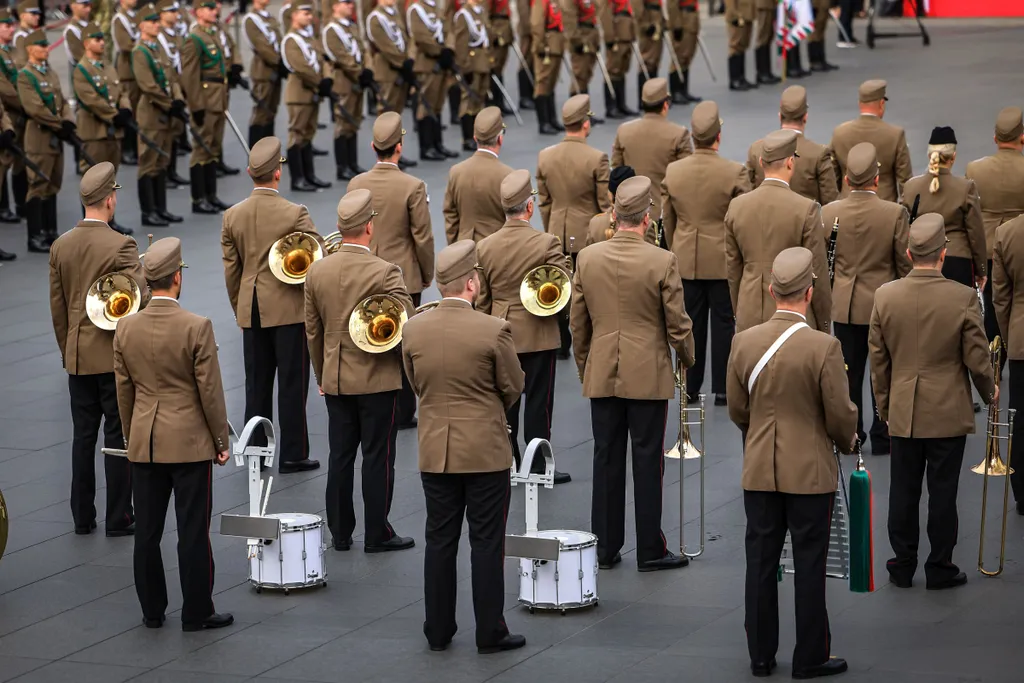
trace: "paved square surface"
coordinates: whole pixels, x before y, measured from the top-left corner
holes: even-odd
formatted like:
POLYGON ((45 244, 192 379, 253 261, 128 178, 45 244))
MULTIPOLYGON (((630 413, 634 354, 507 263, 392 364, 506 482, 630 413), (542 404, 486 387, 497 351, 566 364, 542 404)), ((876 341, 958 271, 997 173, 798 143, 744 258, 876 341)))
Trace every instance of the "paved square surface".
MULTIPOLYGON (((635 573, 631 508, 623 564, 600 574, 600 606, 568 615, 529 613, 517 606, 516 562, 506 565, 506 616, 512 630, 527 635, 525 649, 482 658, 473 647, 468 547, 460 555, 459 633, 447 653, 429 653, 421 632, 424 504, 416 467, 415 433, 400 432, 392 521, 399 532, 417 538, 416 549, 396 554, 364 555, 359 536, 351 553, 328 552, 329 587, 284 596, 248 587, 244 541, 215 537, 217 609, 235 614, 234 627, 186 635, 178 627, 179 591, 174 517, 168 519, 164 553, 171 603, 165 629, 143 629, 131 569, 132 540, 89 536, 74 536, 69 507, 71 425, 66 384, 48 315, 46 258, 26 255, 23 226, 2 226, 0 246, 20 254, 17 262, 0 267, 0 482, 12 515, 10 543, 0 566, 0 681, 151 682, 331 681, 512 682, 563 678, 578 681, 738 681, 749 677, 743 626, 743 513, 740 487, 741 441, 724 408, 709 407, 707 437, 707 552, 682 572, 635 573)), ((975 572, 981 479, 966 469, 981 458, 982 436, 969 437, 960 497, 960 545, 955 556, 971 581, 952 593, 896 589, 885 583, 887 457, 869 458, 874 483, 877 592, 853 595, 842 582, 830 581, 828 596, 835 653, 851 661, 847 682, 951 683, 957 681, 1004 683, 1022 680, 1015 639, 1024 621, 1024 517, 1009 518, 1007 572, 999 579, 984 579, 975 572)), ((926 140, 933 125, 955 126, 961 145, 955 172, 990 151, 994 116, 1001 107, 1021 103, 1024 22, 935 22, 930 49, 913 39, 882 42, 879 50, 836 51, 833 34, 828 53, 843 70, 803 81, 810 88, 810 138, 827 143, 833 126, 856 114, 856 84, 870 77, 889 79, 889 120, 906 126, 916 172, 924 169, 926 140)), ((153 232, 183 237, 186 270, 182 304, 215 322, 230 415, 240 427, 244 408, 241 339, 225 295, 220 258, 218 217, 192 217, 186 188, 171 192, 170 209, 187 216, 187 223, 153 232)), ((559 362, 553 443, 560 469, 572 473, 573 483, 540 494, 542 528, 589 529, 592 446, 589 411, 572 364, 559 362)), ((720 81, 714 85, 699 58, 693 67, 693 92, 718 100, 725 121, 723 154, 742 161, 749 143, 775 127, 780 86, 738 95, 726 90, 724 24, 717 18, 706 22, 705 35, 720 81)), ((269 510, 323 513, 326 468, 313 473, 276 477, 269 510)), ((522 128, 510 121, 503 161, 533 170, 538 149, 557 140, 538 136, 532 113, 522 128)), ((216 470, 214 513, 246 512, 246 474, 232 464, 216 470)), ((443 243, 442 200, 448 164, 420 164, 415 173, 428 182, 437 248, 443 243)), ((290 198, 307 203, 321 232, 331 231, 342 185, 290 198)), ((144 242, 135 193, 135 168, 121 171, 118 218, 144 242)), ((679 533, 677 464, 667 463, 663 528, 673 544, 679 533)), ((779 675, 788 677, 792 637, 792 581, 781 585, 782 636, 779 675)), ((309 421, 314 456, 326 462, 325 404, 311 389, 309 421)), ((62 228, 69 229, 80 215, 76 177, 67 169, 59 210, 62 228)), ((686 463, 687 538, 697 539, 697 465, 686 463)), ((239 202, 249 191, 244 175, 220 183, 222 199, 239 202)), ((509 531, 523 531, 523 488, 514 489, 509 531)), ((590 142, 610 153, 614 126, 597 126, 590 142)), ((232 111, 244 130, 250 106, 243 92, 234 93, 232 111)), ((242 147, 226 136, 227 163, 245 168, 242 147)), ((320 177, 333 177, 332 159, 317 159, 320 177)), ((363 132, 361 162, 370 164, 369 136, 363 132)), ((688 124, 689 108, 676 108, 671 118, 688 124)), ((319 132, 317 145, 330 149, 330 130, 319 132)), ((458 127, 448 127, 446 142, 457 146, 458 127)), ((416 157, 416 140, 409 136, 406 153, 416 157)), ((593 110, 603 114, 603 99, 595 96, 593 110)))

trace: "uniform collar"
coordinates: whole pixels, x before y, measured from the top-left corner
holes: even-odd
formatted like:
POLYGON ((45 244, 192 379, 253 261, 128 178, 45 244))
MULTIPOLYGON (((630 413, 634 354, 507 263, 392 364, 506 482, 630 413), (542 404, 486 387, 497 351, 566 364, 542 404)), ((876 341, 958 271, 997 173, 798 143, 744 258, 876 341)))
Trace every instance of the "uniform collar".
POLYGON ((103 227, 110 228, 109 224, 103 221, 96 219, 81 218, 76 227, 103 227))
POLYGON ((584 138, 577 137, 565 136, 561 142, 582 143, 586 144, 586 139, 584 138))
POLYGON ((443 297, 439 303, 439 308, 467 308, 472 309, 472 304, 469 302, 459 297, 443 297))
POLYGON ((762 185, 770 183, 777 186, 781 185, 787 188, 791 187, 789 183, 780 179, 772 178, 765 178, 762 185))
POLYGON ((374 166, 374 169, 385 170, 400 170, 396 162, 377 161, 374 166))
MULTIPOLYGON (((357 250, 365 250, 366 253, 372 253, 369 247, 364 245, 359 244, 347 243, 343 243, 341 248, 350 251, 354 249, 357 250)), ((359 253, 357 251, 351 253, 359 253)))
POLYGON ((164 296, 152 296, 147 308, 159 307, 157 308, 166 307, 180 307, 180 302, 172 297, 164 296))
POLYGON ((617 229, 610 240, 629 240, 644 241, 644 236, 630 230, 619 230, 617 229))
POLYGON ((254 193, 258 191, 264 191, 271 192, 276 194, 280 194, 279 190, 274 188, 261 186, 259 187, 254 187, 253 190, 254 193))
POLYGON ((515 229, 519 229, 523 228, 531 230, 535 229, 530 222, 520 219, 507 219, 502 227, 502 228, 515 229))
POLYGON ((804 315, 794 311, 782 310, 778 310, 773 314, 772 319, 789 320, 794 320, 798 319, 804 322, 807 322, 807 317, 804 315))
POLYGON ((699 148, 695 148, 693 153, 696 154, 713 156, 717 156, 720 154, 717 150, 710 148, 705 148, 701 147, 699 148))
POLYGON ((492 156, 495 160, 499 158, 498 154, 491 150, 487 149, 479 148, 476 152, 475 156, 492 156))
POLYGON ((929 268, 920 268, 914 267, 906 277, 933 278, 944 278, 944 276, 940 270, 929 268))

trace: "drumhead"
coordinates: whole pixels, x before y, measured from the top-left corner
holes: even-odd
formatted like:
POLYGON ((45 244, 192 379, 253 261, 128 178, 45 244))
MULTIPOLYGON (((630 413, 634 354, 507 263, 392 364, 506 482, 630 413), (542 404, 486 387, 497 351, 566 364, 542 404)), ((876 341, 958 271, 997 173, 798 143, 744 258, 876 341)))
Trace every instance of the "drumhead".
POLYGON ((266 517, 280 520, 285 530, 289 530, 313 527, 322 524, 322 518, 317 515, 302 513, 275 513, 266 515, 266 517))
POLYGON ((540 538, 551 539, 557 539, 560 543, 560 549, 568 549, 596 545, 597 538, 594 534, 587 532, 572 530, 542 530, 530 535, 540 538))

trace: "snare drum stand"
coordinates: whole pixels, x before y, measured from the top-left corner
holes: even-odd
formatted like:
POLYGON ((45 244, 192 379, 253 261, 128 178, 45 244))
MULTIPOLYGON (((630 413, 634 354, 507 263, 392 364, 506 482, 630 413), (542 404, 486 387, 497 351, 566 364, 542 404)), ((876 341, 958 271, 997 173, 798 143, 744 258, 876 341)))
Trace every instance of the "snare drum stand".
POLYGON ((549 441, 534 438, 528 446, 518 467, 514 462, 511 471, 511 486, 515 486, 521 483, 526 486, 526 503, 525 507, 526 525, 526 535, 532 534, 538 531, 539 512, 538 485, 553 490, 555 466, 552 450, 549 441), (545 463, 545 469, 543 473, 531 473, 532 462, 538 450, 545 463))
POLYGON ((267 418, 255 416, 244 427, 240 436, 231 431, 234 438, 233 452, 236 465, 248 467, 249 507, 249 516, 233 515, 223 515, 221 522, 221 535, 247 537, 249 560, 253 557, 261 544, 263 538, 279 538, 276 528, 278 524, 277 520, 265 520, 263 516, 266 510, 273 477, 268 478, 265 494, 260 467, 261 463, 272 468, 276 447, 276 440, 272 422, 267 418), (254 432, 258 427, 262 427, 266 435, 267 446, 250 445, 254 432), (269 532, 271 526, 275 527, 273 533, 269 532), (264 532, 256 536, 254 532, 264 532))

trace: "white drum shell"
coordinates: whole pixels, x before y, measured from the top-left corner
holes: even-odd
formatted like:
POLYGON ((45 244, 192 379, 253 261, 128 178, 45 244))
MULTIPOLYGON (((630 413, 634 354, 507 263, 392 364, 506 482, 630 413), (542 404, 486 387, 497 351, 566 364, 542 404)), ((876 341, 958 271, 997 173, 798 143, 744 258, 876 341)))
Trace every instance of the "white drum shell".
POLYGON ((534 537, 556 539, 560 541, 559 559, 555 561, 538 560, 527 558, 520 558, 520 589, 519 602, 531 608, 567 610, 595 605, 598 601, 597 580, 598 569, 597 550, 597 537, 587 532, 567 530, 545 530, 528 534, 534 537))
POLYGON ((250 558, 250 583, 258 588, 269 588, 286 589, 311 587, 325 584, 327 576, 324 556, 326 548, 323 535, 324 521, 317 515, 298 513, 276 513, 265 516, 278 519, 280 524, 280 534, 279 539, 261 543, 254 556, 250 558))

